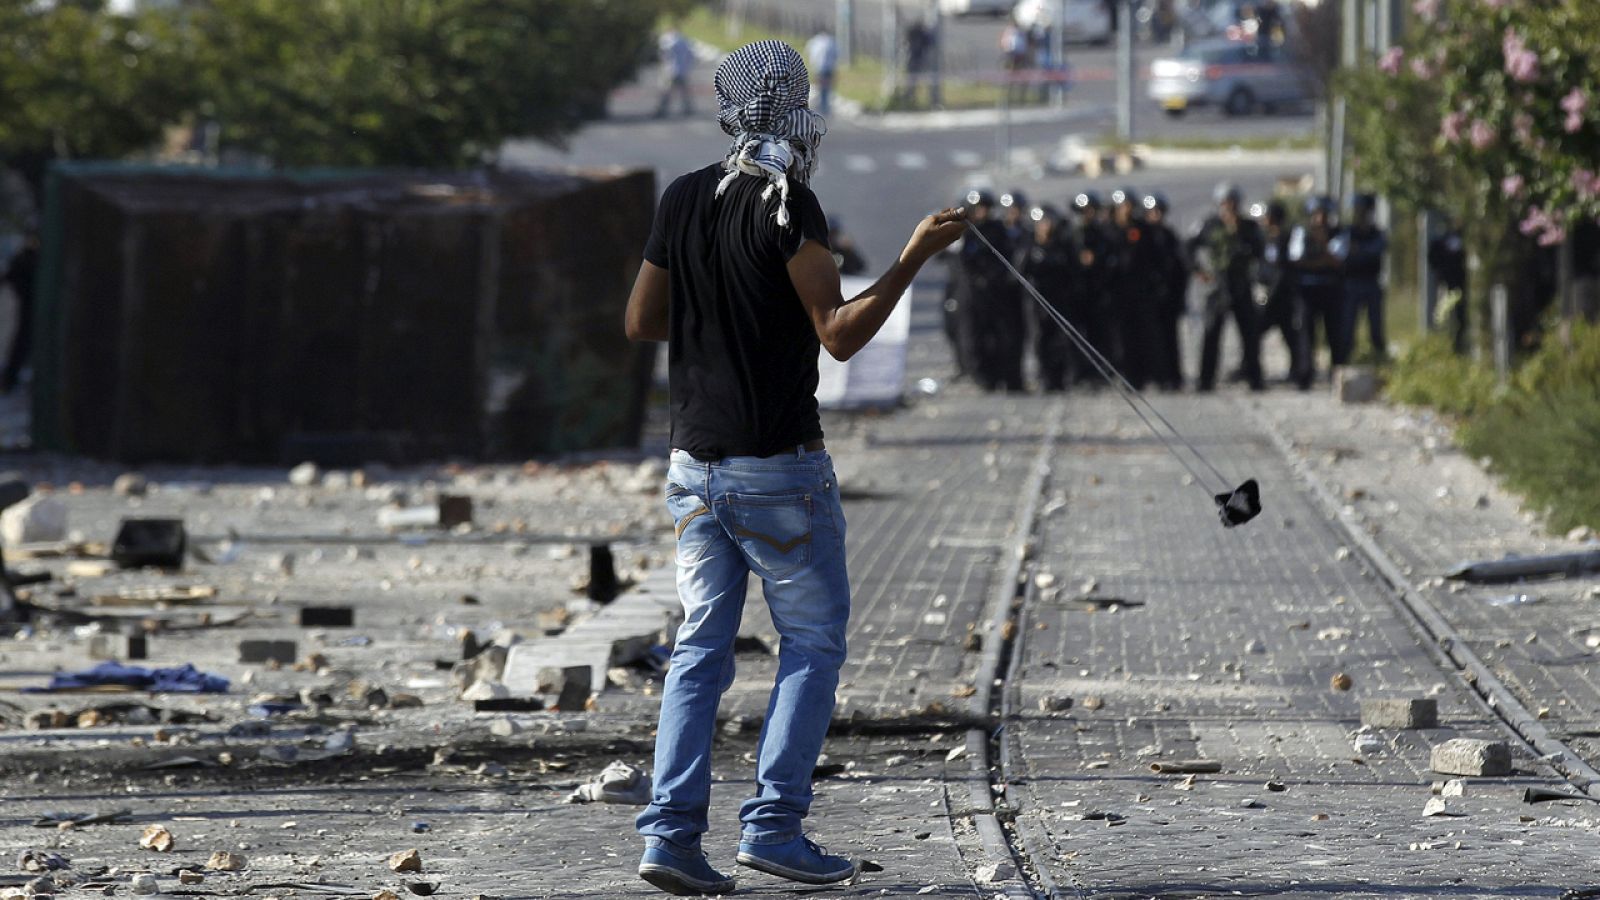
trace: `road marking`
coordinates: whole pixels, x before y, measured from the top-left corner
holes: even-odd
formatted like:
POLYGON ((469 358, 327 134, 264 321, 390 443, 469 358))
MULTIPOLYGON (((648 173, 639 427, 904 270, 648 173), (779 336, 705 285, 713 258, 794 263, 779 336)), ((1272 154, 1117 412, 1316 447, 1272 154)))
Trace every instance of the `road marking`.
POLYGON ((983 155, 974 151, 959 150, 950 152, 950 159, 953 166, 965 169, 979 168, 983 165, 983 155))
POLYGON ((927 167, 927 158, 925 154, 918 152, 904 152, 896 154, 895 163, 901 169, 923 169, 927 167))
POLYGON ((876 171, 877 163, 872 157, 861 154, 846 155, 844 162, 845 167, 849 172, 868 174, 876 171))

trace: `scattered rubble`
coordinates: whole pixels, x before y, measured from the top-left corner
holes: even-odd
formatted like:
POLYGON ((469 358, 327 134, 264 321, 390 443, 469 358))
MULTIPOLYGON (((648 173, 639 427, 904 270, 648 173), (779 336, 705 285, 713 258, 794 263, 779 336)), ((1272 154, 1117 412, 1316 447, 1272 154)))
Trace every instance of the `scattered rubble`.
POLYGON ((567 798, 567 803, 580 803, 599 802, 633 805, 644 805, 650 802, 652 788, 649 777, 643 770, 620 761, 614 761, 592 780, 578 786, 567 798))
POLYGON ((392 854, 388 860, 388 867, 395 873, 423 872, 422 857, 417 849, 409 849, 392 854))
POLYGON ((1364 698, 1361 702, 1361 724, 1368 727, 1407 730, 1438 728, 1437 701, 1432 698, 1364 698))
POLYGON ((1470 776, 1501 776, 1511 774, 1511 757, 1509 745, 1501 741, 1459 738, 1447 741, 1432 748, 1430 755, 1430 768, 1436 773, 1470 776))
POLYGON ((209 871, 232 872, 242 871, 248 867, 247 859, 241 854, 229 851, 216 851, 211 854, 204 867, 209 871))
POLYGON ((140 848, 159 852, 169 852, 175 848, 175 838, 166 827, 157 824, 148 826, 144 829, 139 842, 140 848))

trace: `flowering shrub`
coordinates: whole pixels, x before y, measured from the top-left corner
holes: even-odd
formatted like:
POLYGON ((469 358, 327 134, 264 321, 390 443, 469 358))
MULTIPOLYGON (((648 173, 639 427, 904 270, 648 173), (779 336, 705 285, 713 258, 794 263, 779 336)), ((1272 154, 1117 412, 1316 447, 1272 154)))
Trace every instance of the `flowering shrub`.
POLYGON ((1600 3, 1593 0, 1415 0, 1405 42, 1358 71, 1344 73, 1356 177, 1365 185, 1420 207, 1440 209, 1467 223, 1480 223, 1481 246, 1502 237, 1506 221, 1545 246, 1560 242, 1574 218, 1600 215, 1600 113, 1594 106, 1600 90, 1600 3))

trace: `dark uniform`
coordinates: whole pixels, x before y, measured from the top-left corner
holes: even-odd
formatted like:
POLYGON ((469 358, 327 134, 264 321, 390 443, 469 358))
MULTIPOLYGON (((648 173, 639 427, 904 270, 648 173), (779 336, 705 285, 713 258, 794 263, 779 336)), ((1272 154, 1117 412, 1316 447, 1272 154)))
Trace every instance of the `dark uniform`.
POLYGON ((1111 231, 1113 243, 1111 293, 1118 336, 1119 365, 1130 384, 1140 389, 1159 376, 1161 368, 1161 311, 1165 303, 1167 290, 1165 262, 1142 217, 1142 197, 1129 187, 1113 192, 1114 211, 1111 231))
MULTIPOLYGON (((1073 205, 1078 214, 1076 241, 1079 250, 1082 275, 1081 288, 1073 303, 1076 316, 1073 321, 1095 349, 1109 359, 1115 360, 1117 352, 1117 334, 1109 292, 1113 255, 1112 237, 1106 222, 1101 217, 1101 203, 1098 194, 1087 191, 1076 195, 1073 205)), ((1098 377, 1084 358, 1083 365, 1077 367, 1077 381, 1098 384, 1098 377)))
POLYGON ((1331 199, 1324 197, 1310 199, 1307 204, 1308 220, 1291 231, 1288 255, 1296 289, 1304 311, 1301 333, 1303 352, 1309 378, 1314 375, 1318 325, 1321 325, 1330 349, 1333 365, 1340 366, 1347 362, 1348 348, 1343 344, 1340 323, 1342 308, 1342 265, 1329 246, 1334 236, 1331 199))
MULTIPOLYGON (((1435 276, 1438 290, 1448 296, 1450 307, 1443 312, 1449 318, 1452 343, 1456 353, 1465 354, 1468 350, 1468 323, 1466 290, 1467 284, 1467 262, 1464 237, 1459 228, 1452 223, 1443 232, 1430 240, 1428 246, 1428 263, 1435 276)), ((1435 323, 1439 322, 1437 306, 1435 323)))
MULTIPOLYGON (((957 309, 960 352, 976 382, 985 390, 1023 390, 1022 353, 1026 324, 1021 304, 1020 288, 1012 279, 1002 263, 981 241, 964 239, 958 252, 959 277, 954 298, 957 309)), ((1010 258, 1013 248, 1005 224, 990 215, 989 196, 981 194, 973 200, 974 214, 971 225, 982 233, 999 252, 1010 258)))
POLYGON ((1225 185, 1218 190, 1219 213, 1208 218, 1188 244, 1199 269, 1209 277, 1198 390, 1211 391, 1215 385, 1222 329, 1230 315, 1235 321, 1241 343, 1243 375, 1253 391, 1264 387, 1259 358, 1259 329, 1252 289, 1253 269, 1263 252, 1263 241, 1258 224, 1243 215, 1237 190, 1225 185), (1224 211, 1231 211, 1231 225, 1225 218, 1224 211))
POLYGON ((1290 358, 1289 378, 1302 389, 1309 389, 1312 371, 1306 361, 1302 333, 1304 315, 1288 262, 1290 235, 1286 211, 1281 203, 1275 201, 1268 206, 1264 216, 1263 231, 1264 244, 1262 261, 1257 271, 1257 286, 1264 301, 1261 305, 1261 337, 1274 328, 1278 330, 1288 350, 1290 358))
POLYGON ((1146 228, 1160 262, 1162 290, 1158 311, 1157 336, 1158 363, 1154 379, 1165 390, 1181 390, 1183 383, 1180 332, 1182 318, 1187 310, 1187 294, 1190 272, 1180 238, 1166 222, 1169 206, 1165 197, 1158 192, 1144 198, 1146 228))
MULTIPOLYGON (((1073 321, 1073 300, 1081 289, 1082 268, 1078 249, 1059 212, 1049 207, 1035 207, 1029 215, 1035 226, 1032 239, 1019 254, 1019 269, 1056 312, 1080 328, 1080 323, 1073 321)), ((1076 378, 1085 362, 1066 333, 1052 317, 1036 303, 1030 303, 1034 328, 1034 347, 1042 390, 1049 392, 1062 391, 1076 378)))
POLYGON ((1343 262, 1344 288, 1341 315, 1341 339, 1347 355, 1353 353, 1359 318, 1364 311, 1368 322, 1369 336, 1376 358, 1383 359, 1387 354, 1384 326, 1384 291, 1381 281, 1382 266, 1387 247, 1387 235, 1373 222, 1375 196, 1362 193, 1353 200, 1353 223, 1338 235, 1335 242, 1335 253, 1343 262))

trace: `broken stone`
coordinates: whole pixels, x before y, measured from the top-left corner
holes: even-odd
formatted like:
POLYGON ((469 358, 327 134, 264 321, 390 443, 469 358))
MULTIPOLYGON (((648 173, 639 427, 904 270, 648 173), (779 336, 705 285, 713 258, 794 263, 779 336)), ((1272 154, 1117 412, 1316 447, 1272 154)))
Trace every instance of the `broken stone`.
POLYGON ((26 543, 46 543, 63 541, 67 538, 68 516, 67 507, 59 500, 47 494, 30 497, 4 510, 0 515, 0 545, 9 546, 26 543))
POLYGON ((483 762, 474 770, 474 774, 485 777, 502 778, 510 776, 508 768, 497 762, 483 762))
POLYGON ((154 875, 149 873, 138 873, 131 876, 130 881, 130 891, 137 895, 153 895, 159 893, 159 886, 154 875))
POLYGON ((1350 690, 1353 685, 1353 679, 1346 673, 1340 672, 1332 676, 1330 680, 1330 685, 1331 689, 1337 692, 1345 692, 1350 690))
POLYGON ((559 710, 572 712, 585 709, 592 692, 591 678, 592 670, 590 666, 572 666, 561 669, 561 686, 556 706, 559 710))
POLYGON ((315 485, 319 481, 321 474, 320 468, 313 462, 307 461, 292 468, 289 472, 287 477, 290 484, 299 487, 307 487, 315 485))
POLYGON ((1105 705, 1105 701, 1101 698, 1097 696, 1089 696, 1082 700, 1081 705, 1084 710, 1095 711, 1102 709, 1105 705))
POLYGON ((505 699, 510 697, 510 693, 505 685, 497 681, 480 680, 474 683, 463 692, 462 696, 464 700, 471 701, 505 699))
POLYGON ((380 891, 373 896, 372 900, 400 900, 399 896, 391 890, 386 889, 380 891))
POLYGON ((229 851, 214 851, 205 865, 206 870, 229 872, 243 871, 247 866, 247 859, 241 854, 229 851))
POLYGON ((18 860, 18 868, 24 873, 38 873, 69 868, 70 866, 66 858, 58 854, 40 849, 26 849, 20 854, 18 860))
POLYGON ((645 805, 651 801, 651 785, 649 777, 643 770, 620 761, 614 761, 590 781, 579 785, 567 798, 568 803, 600 802, 633 805, 645 805))
POLYGON ((388 860, 388 866, 395 873, 421 872, 423 868, 420 852, 416 849, 409 849, 392 854, 388 860))
POLYGON ((1442 797, 1432 797, 1425 804, 1422 814, 1425 817, 1448 816, 1459 816, 1464 814, 1450 807, 1446 799, 1442 797))
POLYGON ((115 495, 126 497, 141 497, 146 495, 148 491, 148 482, 145 476, 139 473, 130 472, 118 476, 113 483, 112 490, 115 495))
POLYGON ((1265 645, 1260 639, 1253 639, 1246 644, 1245 651, 1251 654, 1264 654, 1268 651, 1265 645))
POLYGON ((1063 712, 1071 709, 1075 700, 1070 696, 1046 695, 1039 698, 1039 709, 1044 712, 1063 712))
POLYGON ((175 838, 167 828, 161 825, 156 824, 145 827, 139 842, 140 848, 160 852, 169 852, 175 847, 175 838))
POLYGON ((196 885, 205 882, 205 876, 201 873, 193 870, 183 869, 178 872, 178 877, 180 884, 187 885, 196 885))
POLYGON ((1354 752, 1359 756, 1366 756, 1375 754, 1382 751, 1386 746, 1385 742, 1377 735, 1363 732, 1355 736, 1352 744, 1354 752))
POLYGON ((1456 778, 1444 782, 1439 791, 1441 797, 1465 797, 1466 784, 1462 779, 1456 778))
POLYGON ((1432 698, 1366 698, 1361 701, 1361 724, 1369 727, 1407 730, 1436 728, 1438 724, 1437 701, 1432 698))
POLYGON ((240 663, 261 663, 274 662, 282 664, 291 664, 295 661, 297 649, 294 641, 252 639, 238 642, 240 663))
POLYGON ((489 731, 492 735, 500 737, 511 737, 521 732, 522 728, 517 722, 509 717, 498 717, 490 722, 489 731))
POLYGON ((1437 773, 1470 776, 1499 776, 1511 774, 1511 756, 1509 747, 1505 742, 1476 739, 1457 738, 1432 747, 1430 758, 1430 768, 1437 773))
POLYGON ((992 862, 979 865, 975 870, 974 877, 978 883, 988 885, 1000 884, 1009 881, 1015 877, 1015 868, 1010 862, 992 862))
POLYGON ((1590 540, 1593 536, 1593 531, 1587 526, 1580 525, 1570 530, 1566 535, 1566 540, 1577 542, 1584 542, 1590 540))

